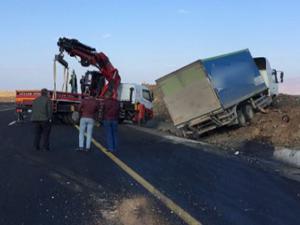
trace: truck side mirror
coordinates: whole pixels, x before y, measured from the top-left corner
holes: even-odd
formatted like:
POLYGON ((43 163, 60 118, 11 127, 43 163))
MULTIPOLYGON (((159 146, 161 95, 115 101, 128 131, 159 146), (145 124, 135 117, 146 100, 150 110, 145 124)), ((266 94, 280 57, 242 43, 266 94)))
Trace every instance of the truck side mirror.
POLYGON ((129 97, 131 104, 133 99, 133 94, 134 88, 132 86, 130 89, 130 95, 129 97))
POLYGON ((280 72, 280 79, 281 83, 283 83, 284 73, 285 72, 280 72))
POLYGON ((272 71, 272 75, 273 75, 275 79, 275 83, 279 83, 278 80, 277 74, 277 70, 273 69, 272 71))

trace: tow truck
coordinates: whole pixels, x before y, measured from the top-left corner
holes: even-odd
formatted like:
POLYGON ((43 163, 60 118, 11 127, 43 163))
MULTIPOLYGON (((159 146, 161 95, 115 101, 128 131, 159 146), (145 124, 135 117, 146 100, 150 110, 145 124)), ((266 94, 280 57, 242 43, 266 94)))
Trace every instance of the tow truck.
MULTIPOLYGON (((59 48, 59 53, 54 58, 53 70, 54 78, 54 88, 49 92, 53 107, 54 116, 66 123, 77 123, 79 118, 76 110, 81 100, 86 97, 88 93, 95 96, 101 105, 106 92, 111 91, 113 98, 118 99, 120 103, 120 114, 119 121, 128 120, 137 123, 141 123, 152 118, 153 114, 152 105, 153 95, 147 87, 143 85, 133 84, 122 84, 118 70, 112 65, 108 57, 102 52, 97 52, 96 49, 86 45, 75 39, 71 39, 64 37, 58 40, 57 44, 59 48), (80 94, 68 92, 69 68, 68 62, 64 58, 64 53, 79 59, 80 64, 84 67, 94 66, 98 70, 87 71, 84 76, 84 82, 85 90, 90 90, 80 94), (56 82, 57 76, 57 63, 61 64, 63 68, 64 79, 62 91, 58 91, 56 82)), ((31 113, 32 104, 34 99, 40 96, 40 90, 16 90, 16 112, 18 121, 23 121, 26 114, 31 113)))

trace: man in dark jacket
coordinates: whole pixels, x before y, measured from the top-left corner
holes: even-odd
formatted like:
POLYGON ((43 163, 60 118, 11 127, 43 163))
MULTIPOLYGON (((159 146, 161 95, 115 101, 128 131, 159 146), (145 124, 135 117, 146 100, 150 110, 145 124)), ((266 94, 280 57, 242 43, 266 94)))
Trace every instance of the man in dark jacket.
POLYGON ((70 79, 69 83, 71 86, 71 93, 73 93, 77 94, 77 79, 76 75, 75 70, 73 70, 71 75, 71 79, 70 79))
POLYGON ((110 152, 116 153, 117 151, 117 143, 118 135, 117 137, 118 127, 118 123, 120 106, 118 100, 112 98, 112 94, 111 92, 107 92, 106 96, 105 94, 106 99, 104 100, 103 111, 103 124, 105 129, 107 142, 107 147, 110 152))
POLYGON ((79 112, 81 115, 80 123, 79 142, 79 146, 80 147, 75 150, 84 151, 89 151, 91 147, 91 143, 94 124, 95 124, 95 120, 98 114, 99 108, 99 104, 95 98, 96 97, 90 96, 82 100, 80 105, 79 108, 79 112), (86 131, 86 148, 84 148, 84 135, 86 131))
POLYGON ((85 92, 85 78, 83 74, 80 80, 81 93, 84 94, 85 92))
POLYGON ((33 101, 32 110, 32 114, 31 121, 33 122, 34 126, 34 147, 36 150, 40 150, 40 145, 41 137, 43 141, 42 148, 44 150, 50 151, 49 144, 49 138, 51 129, 52 111, 52 106, 49 96, 48 98, 48 93, 47 89, 42 89, 41 92, 41 96, 37 98, 33 101))

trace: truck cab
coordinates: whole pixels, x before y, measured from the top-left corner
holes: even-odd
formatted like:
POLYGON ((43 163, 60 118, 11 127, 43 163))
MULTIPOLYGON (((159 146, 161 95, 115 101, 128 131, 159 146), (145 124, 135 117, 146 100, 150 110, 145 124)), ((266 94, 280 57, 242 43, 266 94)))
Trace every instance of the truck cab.
POLYGON ((283 83, 283 72, 272 69, 268 60, 264 57, 255 57, 254 60, 259 70, 259 71, 265 82, 265 83, 269 90, 269 95, 272 96, 277 96, 279 93, 279 87, 278 72, 280 72, 281 83, 282 81, 283 83))
POLYGON ((152 99, 153 98, 152 94, 148 88, 146 86, 137 84, 129 83, 121 83, 118 90, 118 100, 121 101, 129 101, 133 104, 135 104, 139 103, 144 105, 146 109, 152 110, 153 106, 152 99))
POLYGON ((127 118, 131 116, 130 115, 135 115, 132 120, 139 123, 142 121, 146 121, 152 118, 153 116, 153 95, 149 88, 143 85, 131 83, 121 83, 118 89, 118 100, 122 103, 123 103, 126 109, 126 115, 128 115, 123 117, 127 118), (130 113, 131 109, 135 111, 139 113, 130 113))

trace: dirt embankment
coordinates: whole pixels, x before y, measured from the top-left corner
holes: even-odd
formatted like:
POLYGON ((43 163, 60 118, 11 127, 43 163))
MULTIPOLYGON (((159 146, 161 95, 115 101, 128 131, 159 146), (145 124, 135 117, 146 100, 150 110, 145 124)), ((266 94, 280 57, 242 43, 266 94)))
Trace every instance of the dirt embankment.
POLYGON ((252 141, 270 144, 274 146, 294 148, 300 148, 300 96, 279 95, 274 101, 272 106, 267 109, 266 113, 256 113, 252 122, 245 127, 237 128, 236 127, 219 129, 205 135, 202 139, 208 142, 220 145, 224 145, 232 147, 236 147, 252 141))
POLYGON ((15 100, 15 95, 16 95, 14 91, 0 91, 0 102, 14 102, 15 100))
POLYGON ((154 96, 153 105, 153 109, 155 117, 155 120, 158 120, 167 122, 171 123, 171 119, 167 109, 162 99, 162 97, 163 95, 161 91, 156 85, 144 84, 145 85, 152 91, 154 96))
MULTIPOLYGON (((245 127, 226 127, 220 128, 203 135, 200 139, 203 141, 211 143, 222 147, 233 148, 239 147, 247 143, 251 142, 266 143, 275 146, 294 148, 300 148, 300 96, 294 96, 279 94, 274 101, 272 106, 268 108, 266 113, 257 112, 252 122, 245 127)), ((150 89, 152 89, 154 93, 154 111, 155 117, 154 121, 150 122, 150 127, 153 127, 163 131, 170 131, 173 129, 171 119, 162 99, 162 94, 158 88, 154 85, 150 85, 150 89)))

